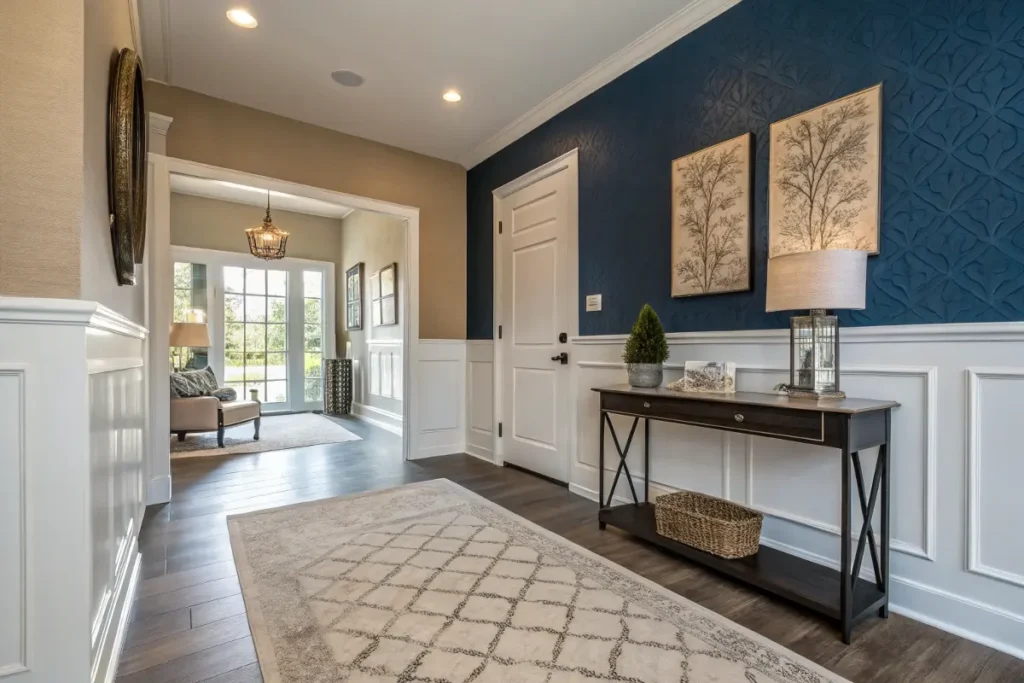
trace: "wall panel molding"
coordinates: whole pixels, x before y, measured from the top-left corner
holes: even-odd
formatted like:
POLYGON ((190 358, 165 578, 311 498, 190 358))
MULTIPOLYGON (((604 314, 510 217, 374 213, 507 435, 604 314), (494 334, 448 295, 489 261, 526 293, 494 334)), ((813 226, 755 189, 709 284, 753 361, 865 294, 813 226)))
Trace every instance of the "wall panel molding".
MULTIPOLYGON (((966 521, 967 535, 967 568, 969 572, 1018 586, 1024 587, 1024 573, 1006 570, 986 565, 982 558, 982 515, 981 506, 984 493, 982 489, 982 467, 984 456, 982 425, 984 405, 983 400, 985 380, 1008 380, 1016 382, 1024 382, 1024 367, 968 367, 966 371, 967 385, 967 437, 966 452, 967 474, 967 517, 966 521)), ((1020 543, 1019 527, 1015 527, 1015 534, 1005 541, 1012 543, 1020 543)), ((1018 457, 1020 450, 1016 444, 1009 447, 1018 457)), ((1024 392, 1024 383, 1017 391, 1024 392)))
POLYGON ((30 615, 28 597, 32 591, 28 538, 28 502, 27 479, 28 458, 26 442, 27 424, 26 375, 29 365, 17 363, 2 363, 0 367, 0 403, 5 414, 0 415, 0 450, 5 456, 0 464, 0 510, 0 537, 4 551, 0 556, 0 654, 0 679, 30 670, 30 615))
POLYGON ((466 443, 465 424, 466 393, 465 388, 466 366, 466 344, 464 340, 420 340, 416 354, 417 372, 417 414, 415 427, 418 446, 415 453, 410 454, 410 459, 415 459, 464 452, 466 443))

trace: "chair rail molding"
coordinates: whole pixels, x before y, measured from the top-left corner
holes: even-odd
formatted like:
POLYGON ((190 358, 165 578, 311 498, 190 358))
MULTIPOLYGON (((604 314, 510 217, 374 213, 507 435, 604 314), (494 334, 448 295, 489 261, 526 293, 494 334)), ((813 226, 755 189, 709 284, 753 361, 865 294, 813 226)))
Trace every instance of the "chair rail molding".
MULTIPOLYGON (((984 493, 982 489, 982 466, 984 454, 983 435, 984 406, 983 399, 986 380, 1022 382, 1016 389, 1020 401, 1024 401, 1024 367, 968 367, 966 371, 967 389, 967 434, 966 452, 967 474, 967 517, 966 521, 967 535, 967 570, 972 573, 991 578, 1017 586, 1024 587, 1024 573, 1001 569, 986 565, 982 558, 982 512, 981 507, 984 493)), ((1007 440, 999 444, 1015 454, 1019 454, 1019 447, 1017 443, 1007 440)), ((1016 431, 1018 426, 1010 423, 1006 426, 1012 431, 1016 431)), ((1019 517, 1009 523, 1014 524, 1021 522, 1019 517)), ((1020 539, 1018 530, 1016 540, 1020 539)))

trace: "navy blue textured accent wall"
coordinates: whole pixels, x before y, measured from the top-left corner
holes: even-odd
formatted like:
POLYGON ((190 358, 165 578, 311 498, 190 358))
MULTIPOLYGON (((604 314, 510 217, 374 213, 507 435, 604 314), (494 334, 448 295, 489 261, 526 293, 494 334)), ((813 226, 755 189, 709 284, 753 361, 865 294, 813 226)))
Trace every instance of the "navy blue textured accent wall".
POLYGON ((884 106, 881 254, 869 260, 867 310, 842 313, 844 325, 867 325, 1024 320, 1024 0, 746 0, 578 103, 471 170, 468 175, 468 338, 492 337, 492 190, 577 146, 580 153, 580 334, 627 333, 643 303, 652 303, 668 331, 757 329, 787 326, 788 314, 764 313, 767 237, 768 129, 773 122, 882 81, 884 106), (670 164, 673 159, 750 130, 756 135, 754 291, 674 300, 670 296, 670 164), (584 296, 603 293, 603 312, 584 313, 584 296))

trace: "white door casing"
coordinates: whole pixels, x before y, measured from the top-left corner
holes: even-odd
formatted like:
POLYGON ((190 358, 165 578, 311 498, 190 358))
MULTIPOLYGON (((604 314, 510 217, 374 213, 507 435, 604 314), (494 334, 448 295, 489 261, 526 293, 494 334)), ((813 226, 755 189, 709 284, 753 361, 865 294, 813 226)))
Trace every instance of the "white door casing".
POLYGON ((500 262, 496 277, 497 323, 501 325, 499 361, 496 365, 502 410, 502 450, 504 461, 560 481, 569 480, 569 439, 572 422, 570 394, 570 365, 559 362, 558 355, 569 350, 566 338, 576 335, 576 275, 570 267, 570 249, 576 249, 576 153, 545 166, 511 185, 496 203, 496 215, 502 226, 495 243, 500 262))

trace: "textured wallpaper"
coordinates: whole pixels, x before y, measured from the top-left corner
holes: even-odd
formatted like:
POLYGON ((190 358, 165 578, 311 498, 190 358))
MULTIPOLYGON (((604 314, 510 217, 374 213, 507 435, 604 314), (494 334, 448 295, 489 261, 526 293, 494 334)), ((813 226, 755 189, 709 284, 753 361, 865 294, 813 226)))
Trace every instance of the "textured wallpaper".
POLYGON ((869 325, 1024 320, 1024 1, 1016 0, 747 0, 648 60, 469 171, 468 177, 468 338, 492 337, 492 190, 576 146, 580 152, 580 334, 626 333, 644 302, 653 305, 669 332, 787 327, 788 315, 764 313, 767 240, 768 134, 770 123, 883 81, 883 130, 881 254, 869 260, 867 310, 841 314, 845 325, 869 325), (675 300, 670 297, 670 163, 675 158, 748 131, 755 133, 754 291, 675 300), (582 299, 593 292, 603 294, 603 312, 585 313, 582 299))

